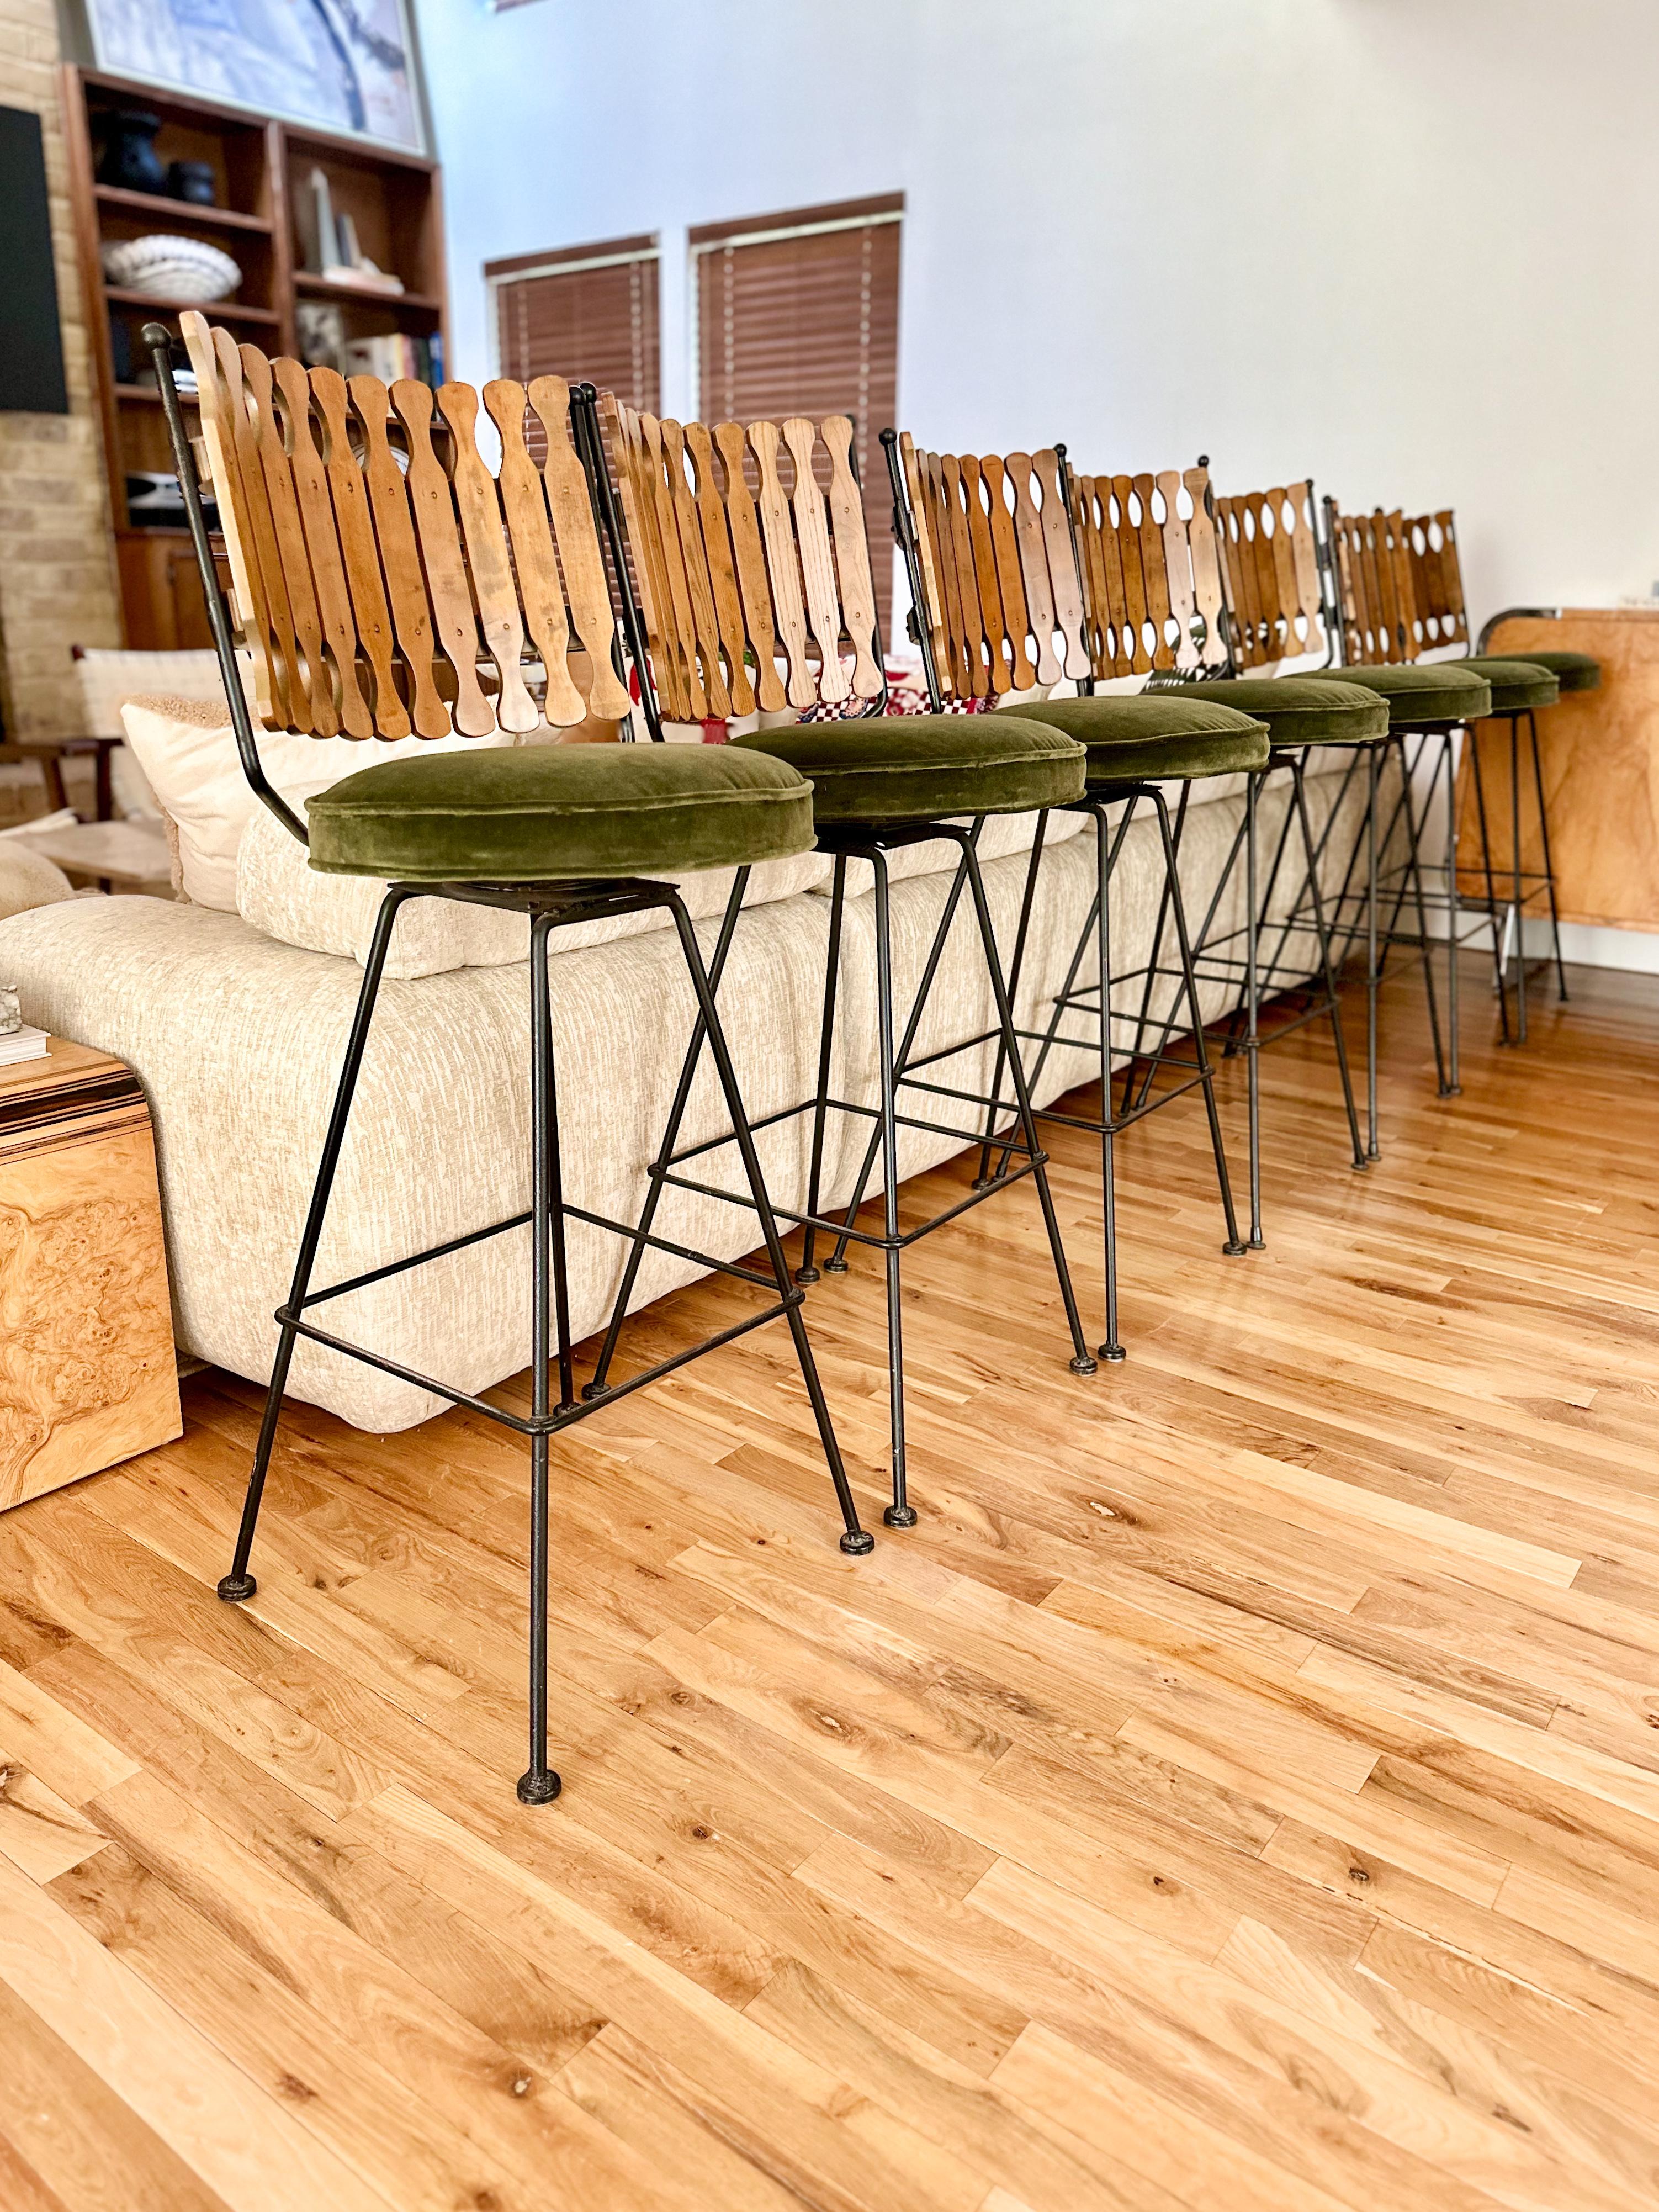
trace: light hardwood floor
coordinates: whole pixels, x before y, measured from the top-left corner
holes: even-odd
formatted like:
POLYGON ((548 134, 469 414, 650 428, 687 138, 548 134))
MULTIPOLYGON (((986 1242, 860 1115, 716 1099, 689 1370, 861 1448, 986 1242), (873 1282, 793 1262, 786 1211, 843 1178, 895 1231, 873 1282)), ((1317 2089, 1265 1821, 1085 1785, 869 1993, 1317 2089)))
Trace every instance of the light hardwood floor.
MULTIPOLYGON (((553 1644, 557 1805, 520 1809, 526 1484, 522 1447, 468 1416, 382 1440, 297 1407, 284 1426, 246 1612, 216 1603, 256 1423, 257 1393, 213 1373, 188 1386, 184 1440, 0 1520, 0 2202, 9 2212, 1627 2212, 1659 2203, 1659 996, 1593 976, 1568 1014, 1540 1009, 1524 1054, 1481 1048, 1489 1006, 1471 967, 1466 1096, 1434 1100, 1412 992, 1389 986, 1383 1163, 1363 1177, 1346 1167, 1326 1052, 1313 1033, 1267 1054, 1269 1252, 1227 1261, 1192 1101, 1122 1146, 1126 1366, 1073 1379, 1027 1190, 917 1247, 908 1264, 916 1530, 848 1561, 781 1328, 700 1362, 559 1443, 553 1644)), ((808 1314, 872 1523, 884 1443, 879 1282, 868 1256, 812 1295, 808 1314)), ((1099 1333, 1095 1170, 1085 1139, 1056 1133, 1057 1179, 1082 1289, 1099 1333)), ((731 1286, 702 1285, 641 1319, 636 1352, 706 1329, 731 1307, 731 1286)), ((1242 1165, 1241 1071, 1226 1079, 1242 1165)))

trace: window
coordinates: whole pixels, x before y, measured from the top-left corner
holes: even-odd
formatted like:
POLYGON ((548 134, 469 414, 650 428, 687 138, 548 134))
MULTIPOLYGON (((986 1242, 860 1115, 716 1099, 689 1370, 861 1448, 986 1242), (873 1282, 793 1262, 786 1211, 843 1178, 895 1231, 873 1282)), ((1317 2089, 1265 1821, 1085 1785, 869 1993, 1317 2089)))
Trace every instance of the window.
POLYGON ((696 227, 689 233, 696 289, 699 379, 696 413, 706 421, 847 414, 852 417, 884 641, 890 642, 892 496, 878 433, 896 420, 900 233, 903 195, 893 195, 696 227))
POLYGON ((656 413, 659 407, 659 341, 657 239, 653 234, 488 262, 483 273, 492 296, 498 374, 527 383, 537 375, 553 374, 611 390, 635 407, 656 413))

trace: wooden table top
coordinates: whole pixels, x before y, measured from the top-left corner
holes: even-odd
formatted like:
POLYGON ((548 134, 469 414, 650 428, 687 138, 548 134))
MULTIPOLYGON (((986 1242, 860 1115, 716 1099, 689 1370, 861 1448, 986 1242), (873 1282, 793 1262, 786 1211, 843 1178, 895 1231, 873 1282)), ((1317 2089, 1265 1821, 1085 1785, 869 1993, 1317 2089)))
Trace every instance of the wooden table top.
POLYGON ((49 1037, 46 1056, 0 1069, 0 1156, 143 1122, 148 1117, 147 1102, 137 1076, 121 1061, 100 1051, 62 1038, 49 1037))

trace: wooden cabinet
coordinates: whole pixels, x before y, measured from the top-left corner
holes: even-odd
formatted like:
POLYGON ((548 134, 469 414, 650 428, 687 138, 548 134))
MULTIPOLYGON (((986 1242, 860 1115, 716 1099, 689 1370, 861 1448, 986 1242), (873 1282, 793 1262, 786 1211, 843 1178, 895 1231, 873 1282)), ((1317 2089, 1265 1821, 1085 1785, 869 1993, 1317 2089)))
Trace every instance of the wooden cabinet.
POLYGON ((154 1146, 147 1103, 135 1076, 119 1062, 89 1048, 53 1038, 47 1059, 0 1069, 0 1510, 178 1437, 182 1430, 154 1146))
MULTIPOLYGON (((1659 611, 1639 608, 1508 615, 1492 627, 1482 650, 1524 660, 1528 652, 1553 648, 1589 653, 1602 665, 1601 688, 1568 695, 1537 716, 1539 746, 1559 914, 1564 921, 1646 931, 1659 930, 1659 611)), ((1486 814, 1500 899, 1513 850, 1509 726, 1493 722, 1476 726, 1486 814)), ((1470 897, 1483 897, 1485 886, 1475 868, 1480 836, 1474 783, 1466 758, 1460 778, 1460 887, 1470 897)), ((1521 805, 1522 866, 1534 871, 1542 866, 1534 781, 1523 727, 1521 805)))
POLYGON ((117 544, 126 645, 137 649, 208 644, 205 606, 183 526, 146 527, 128 507, 129 475, 173 472, 164 416, 139 338, 146 321, 173 328, 185 305, 106 283, 100 253, 105 244, 163 233, 202 240, 230 255, 243 274, 231 298, 204 307, 209 318, 270 353, 301 351, 296 310, 301 302, 330 302, 345 342, 398 334, 443 345, 446 292, 438 171, 433 162, 71 65, 62 75, 73 208, 117 544), (208 207, 98 180, 111 118, 136 107, 161 118, 155 149, 161 161, 204 161, 212 170, 217 204, 208 207), (306 268, 312 172, 319 168, 328 179, 336 212, 351 216, 363 253, 405 285, 402 295, 329 283, 306 268))

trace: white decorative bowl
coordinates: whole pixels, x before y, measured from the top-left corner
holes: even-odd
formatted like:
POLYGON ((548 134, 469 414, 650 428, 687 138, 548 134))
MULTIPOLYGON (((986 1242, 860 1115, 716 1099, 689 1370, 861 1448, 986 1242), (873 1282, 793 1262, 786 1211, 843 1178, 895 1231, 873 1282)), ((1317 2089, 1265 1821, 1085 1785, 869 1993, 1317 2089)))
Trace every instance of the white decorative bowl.
POLYGON ((204 304, 224 298, 240 285, 243 272, 229 256, 204 241, 177 235, 158 234, 131 240, 106 242, 100 251, 106 280, 118 288, 139 291, 153 296, 204 304))

